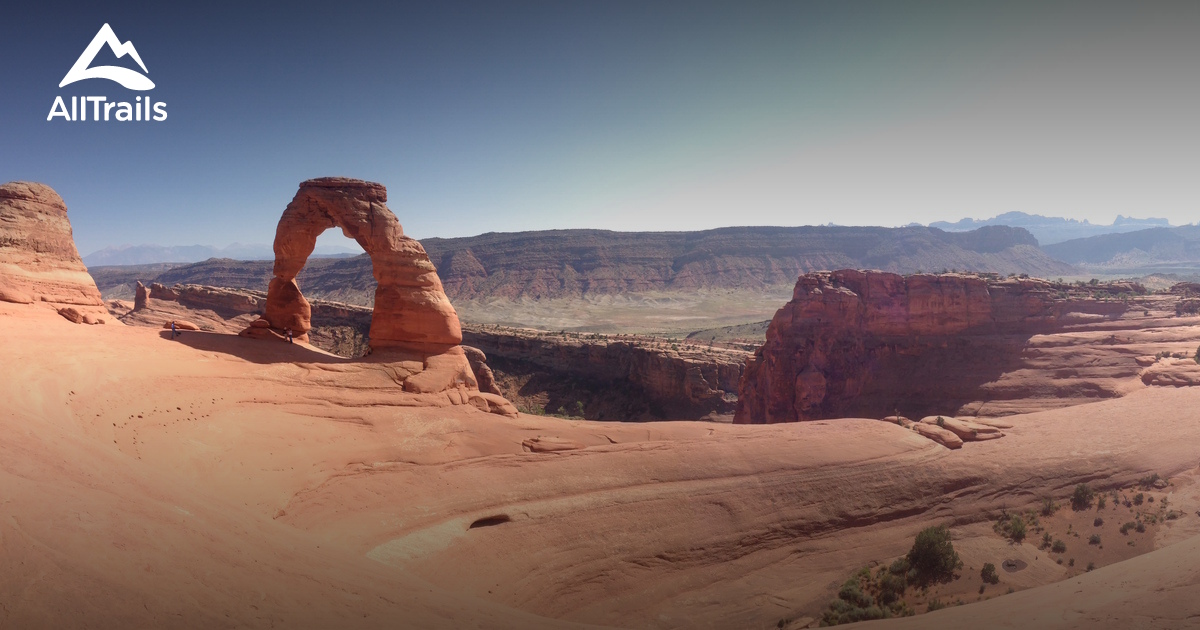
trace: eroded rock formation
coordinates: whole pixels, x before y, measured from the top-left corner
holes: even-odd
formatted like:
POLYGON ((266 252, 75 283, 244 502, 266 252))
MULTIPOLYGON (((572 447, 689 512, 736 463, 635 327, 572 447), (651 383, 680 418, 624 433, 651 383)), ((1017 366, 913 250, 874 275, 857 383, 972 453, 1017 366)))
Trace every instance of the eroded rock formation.
MULTIPOLYGON (((387 190, 380 184, 344 178, 321 178, 303 182, 279 222, 274 247, 275 253, 274 276, 270 282, 264 318, 277 333, 290 330, 297 339, 305 340, 311 327, 311 308, 295 280, 314 249, 317 237, 328 228, 337 227, 360 244, 370 257, 377 286, 369 340, 373 349, 396 347, 431 351, 460 344, 462 337, 458 316, 444 292, 435 268, 419 242, 405 236, 396 217, 386 206, 387 190)), ((246 329, 252 335, 263 328, 246 329)))
POLYGON ((109 319, 98 289, 81 260, 75 245, 65 203, 54 190, 43 184, 28 182, 11 182, 0 186, 0 301, 51 306, 68 320, 78 323, 103 323, 109 319))
POLYGON ((1034 401, 1044 401, 1047 407, 1090 399, 1118 396, 1133 386, 1140 370, 1126 344, 1148 343, 1152 335, 1135 332, 1117 336, 1113 331, 1140 330, 1159 323, 1143 307, 1131 308, 1129 292, 1145 291, 1136 285, 1075 287, 1031 278, 998 279, 956 274, 902 276, 878 271, 842 270, 801 275, 791 301, 778 311, 768 328, 766 343, 755 353, 740 384, 736 423, 767 423, 850 416, 879 417, 899 412, 916 415, 936 414, 997 415, 1013 412, 1002 401, 1020 401, 1026 411, 1034 401), (1067 348, 1100 343, 1111 349, 1105 352, 1067 348), (1061 354, 1054 363, 1045 355, 1061 354))

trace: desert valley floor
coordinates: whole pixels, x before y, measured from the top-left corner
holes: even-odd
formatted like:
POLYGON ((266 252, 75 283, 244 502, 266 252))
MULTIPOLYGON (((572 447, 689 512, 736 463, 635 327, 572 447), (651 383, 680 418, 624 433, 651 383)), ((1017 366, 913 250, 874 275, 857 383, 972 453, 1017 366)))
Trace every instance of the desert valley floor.
POLYGON ((197 331, 172 340, 168 331, 124 326, 79 326, 44 308, 0 303, 3 425, 0 519, 4 627, 563 627, 577 625, 661 628, 802 627, 816 618, 842 581, 858 567, 890 562, 906 552, 916 531, 935 523, 951 524, 973 590, 981 563, 1015 558, 1029 565, 971 603, 871 627, 954 628, 987 620, 986 627, 1185 628, 1200 614, 1200 492, 1190 480, 1200 473, 1200 388, 1145 387, 1117 399, 1006 418, 1007 436, 950 450, 894 424, 860 418, 762 426, 683 422, 624 424, 483 413, 470 405, 408 406, 385 363, 347 361, 312 348, 197 331), (1033 508, 1047 495, 1064 500, 1077 483, 1124 489, 1152 471, 1172 481, 1164 494, 1182 514, 1142 541, 1144 555, 1086 572, 1058 564, 1031 542, 1016 546, 993 533, 990 522, 1001 510, 1033 508))

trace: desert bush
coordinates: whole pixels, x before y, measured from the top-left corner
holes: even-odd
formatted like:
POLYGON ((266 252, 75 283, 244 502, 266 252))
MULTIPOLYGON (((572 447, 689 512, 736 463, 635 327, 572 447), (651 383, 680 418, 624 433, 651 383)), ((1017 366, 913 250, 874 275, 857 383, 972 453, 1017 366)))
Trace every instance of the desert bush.
POLYGON ((1099 527, 1103 525, 1104 523, 1104 519, 1100 517, 1096 517, 1094 520, 1094 525, 1095 527, 1099 527))
POLYGON ((898 575, 906 575, 911 568, 907 557, 901 557, 895 561, 890 565, 888 570, 893 574, 898 575))
POLYGON ((904 594, 906 590, 906 580, 903 575, 897 575, 889 572, 883 575, 879 581, 879 599, 881 604, 889 605, 899 600, 904 594))
POLYGON ((1048 532, 1044 532, 1041 543, 1041 548, 1045 549, 1050 547, 1052 543, 1052 535, 1048 532))
POLYGON ((1081 510, 1089 508, 1093 501, 1095 492, 1090 487, 1085 484, 1080 484, 1076 486, 1071 499, 1072 508, 1076 510, 1081 510))
POLYGON ((1101 545, 1101 539, 1100 535, 1096 534, 1092 534, 1089 538, 1089 544, 1094 545, 1101 545))
POLYGON ((994 584, 999 584, 999 576, 993 563, 985 563, 981 571, 981 578, 985 583, 994 584))
POLYGON ((1095 565, 1094 562, 1089 562, 1086 568, 1086 571, 1091 571, 1095 569, 1095 565))
POLYGON ((961 567, 961 562, 952 544, 949 530, 944 526, 928 527, 918 534, 907 556, 907 560, 915 574, 916 581, 926 583, 951 579, 955 570, 961 567))
POLYGON ((850 578, 852 579, 844 583, 838 594, 839 599, 855 607, 864 608, 874 605, 874 599, 870 595, 863 592, 859 583, 858 578, 850 578))
POLYGON ((941 602, 941 600, 937 598, 929 601, 927 605, 927 612, 931 612, 945 608, 947 605, 941 602))
POLYGON ((1066 550, 1066 546, 1065 542, 1060 539, 1055 541, 1051 547, 1051 551, 1055 553, 1064 553, 1066 550))
POLYGON ((1026 536, 1027 533, 1025 521, 1018 515, 1013 515, 1010 520, 1008 529, 1009 537, 1015 542, 1021 542, 1026 536))
POLYGON ((1120 528, 1120 533, 1127 535, 1129 531, 1135 529, 1137 526, 1137 524, 1131 521, 1132 522, 1127 522, 1123 524, 1120 528))
POLYGON ((1058 506, 1051 497, 1045 497, 1042 502, 1041 513, 1042 516, 1052 516, 1058 508, 1058 506))
POLYGON ((1097 509, 1100 510, 1104 509, 1106 506, 1107 499, 1105 495, 1102 494, 1097 497, 1097 509))
POLYGON ((1133 501, 1133 505, 1142 505, 1145 497, 1143 493, 1139 493, 1134 496, 1133 501))
POLYGON ((1144 533, 1145 531, 1145 525, 1142 521, 1137 521, 1135 528, 1138 533, 1144 533))
POLYGON ((1068 562, 1068 566, 1073 567, 1075 563, 1075 559, 1074 558, 1070 558, 1068 562))
POLYGON ((1142 478, 1139 480, 1138 485, 1143 489, 1149 489, 1153 487, 1154 483, 1160 479, 1159 473, 1152 473, 1152 474, 1142 478))

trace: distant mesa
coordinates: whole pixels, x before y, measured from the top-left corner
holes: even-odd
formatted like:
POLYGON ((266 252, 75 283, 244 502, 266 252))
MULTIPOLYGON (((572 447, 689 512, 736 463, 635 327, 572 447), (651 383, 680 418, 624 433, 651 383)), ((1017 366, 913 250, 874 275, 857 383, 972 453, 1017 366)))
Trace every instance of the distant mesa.
POLYGON ((0 301, 47 306, 59 312, 68 320, 78 323, 98 324, 112 320, 103 304, 100 292, 82 262, 75 246, 65 203, 53 189, 43 184, 28 182, 11 182, 0 186, 0 301))
POLYGON ((1110 225, 1094 224, 1087 221, 1056 217, 1049 217, 1014 211, 1001 214, 990 219, 978 220, 971 218, 965 218, 955 222, 947 222, 943 221, 930 223, 929 227, 952 232, 960 232, 974 230, 988 226, 1005 226, 1022 228, 1033 234, 1042 246, 1058 243, 1074 239, 1091 237, 1105 234, 1122 233, 1160 227, 1171 228, 1167 219, 1157 218, 1140 219, 1118 215, 1115 221, 1110 225))

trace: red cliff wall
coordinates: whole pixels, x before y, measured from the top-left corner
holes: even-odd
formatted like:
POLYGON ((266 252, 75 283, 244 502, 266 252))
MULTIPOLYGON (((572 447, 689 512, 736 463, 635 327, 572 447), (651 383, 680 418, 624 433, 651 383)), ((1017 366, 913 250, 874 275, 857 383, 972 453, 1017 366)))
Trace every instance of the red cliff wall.
POLYGON ((1100 318, 1118 316, 1127 308, 1121 301, 1062 300, 1063 286, 1036 279, 999 280, 956 274, 902 276, 886 272, 845 270, 801 275, 791 301, 777 312, 769 327, 765 344, 749 360, 740 385, 735 423, 769 423, 852 416, 880 417, 897 412, 917 417, 929 413, 955 413, 965 404, 981 400, 981 387, 1020 366, 1026 342, 1034 335, 1057 329, 1063 312, 1089 312, 1100 318))

